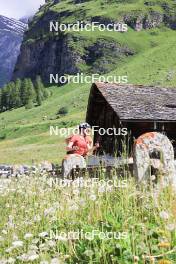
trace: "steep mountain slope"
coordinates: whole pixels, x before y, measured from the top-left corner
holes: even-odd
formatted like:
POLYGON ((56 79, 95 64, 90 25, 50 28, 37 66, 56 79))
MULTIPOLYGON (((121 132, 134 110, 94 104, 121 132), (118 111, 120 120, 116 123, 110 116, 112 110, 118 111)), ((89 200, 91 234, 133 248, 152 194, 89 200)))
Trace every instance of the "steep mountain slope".
POLYGON ((23 37, 24 32, 27 28, 27 24, 21 22, 14 19, 8 18, 0 15, 0 67, 0 87, 1 87, 7 82, 11 79, 14 68, 17 58, 19 54, 21 44, 23 37))
POLYGON ((26 24, 28 24, 28 22, 32 20, 32 16, 26 16, 22 17, 18 20, 26 24))
MULTIPOLYGON (((36 74, 40 74, 45 82, 49 84, 49 75, 58 73, 60 77, 65 74, 76 74, 77 72, 94 73, 99 73, 103 74, 108 73, 113 70, 118 70, 121 65, 125 65, 137 55, 142 54, 145 50, 145 46, 134 40, 143 35, 143 31, 150 32, 147 37, 152 41, 148 46, 148 50, 154 48, 156 44, 152 39, 159 35, 164 37, 164 30, 173 32, 169 35, 175 34, 176 22, 176 4, 173 0, 165 1, 163 0, 159 1, 153 0, 149 1, 141 0, 109 1, 101 0, 91 1, 83 0, 79 1, 75 0, 70 1, 66 0, 58 1, 48 0, 44 6, 38 12, 29 26, 29 30, 25 34, 20 56, 17 63, 13 77, 30 77, 35 78, 36 74), (81 31, 79 32, 49 32, 49 21, 57 21, 61 24, 75 23, 78 21, 102 23, 106 25, 109 23, 126 23, 129 28, 128 33, 121 33, 95 30, 94 32, 81 31), (157 32, 152 34, 152 30, 159 28, 157 32)), ((157 45, 162 45, 162 43, 157 43, 157 45)))

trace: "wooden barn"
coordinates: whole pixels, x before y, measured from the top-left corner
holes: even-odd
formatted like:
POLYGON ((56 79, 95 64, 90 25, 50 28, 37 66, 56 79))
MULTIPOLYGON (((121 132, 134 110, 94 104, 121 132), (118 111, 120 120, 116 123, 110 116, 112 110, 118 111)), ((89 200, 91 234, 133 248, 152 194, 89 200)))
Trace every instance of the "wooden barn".
POLYGON ((126 142, 125 146, 129 146, 129 155, 132 150, 132 146, 135 138, 146 132, 156 131, 165 133, 173 143, 175 150, 176 148, 176 88, 164 88, 151 86, 133 85, 126 84, 124 85, 105 83, 94 83, 91 88, 87 111, 86 121, 92 126, 97 126, 105 129, 112 128, 116 128, 116 131, 121 128, 127 128, 128 132, 128 136, 115 135, 116 133, 112 135, 107 135, 107 133, 100 135, 99 132, 95 132, 94 138, 94 142, 100 142, 101 146, 101 153, 120 155, 124 145, 122 142, 126 142))

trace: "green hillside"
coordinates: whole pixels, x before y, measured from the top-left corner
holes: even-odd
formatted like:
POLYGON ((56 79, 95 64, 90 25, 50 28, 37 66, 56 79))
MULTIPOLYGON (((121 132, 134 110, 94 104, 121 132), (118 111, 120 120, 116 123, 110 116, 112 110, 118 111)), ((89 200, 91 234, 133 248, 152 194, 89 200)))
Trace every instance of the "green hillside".
POLYGON ((55 126, 57 125, 59 128, 72 126, 85 119, 85 107, 87 98, 88 90, 86 86, 78 87, 74 85, 70 85, 62 87, 55 87, 51 88, 53 93, 51 97, 40 106, 29 110, 22 108, 17 109, 12 111, 8 111, 0 114, 0 163, 31 163, 32 159, 36 161, 46 160, 60 161, 63 155, 65 147, 65 141, 63 137, 55 136, 50 136, 50 125, 55 126), (67 106, 69 111, 66 116, 58 118, 57 112, 62 106, 67 106))
MULTIPOLYGON (((91 84, 68 84, 61 87, 50 87, 53 93, 41 106, 28 110, 21 108, 14 110, 5 112, 0 114, 0 163, 31 163, 33 159, 37 162, 47 160, 55 162, 60 162, 65 152, 65 139, 58 136, 49 136, 49 129, 50 125, 57 125, 60 127, 71 127, 84 120, 85 118, 88 97, 91 84), (67 106, 69 111, 67 115, 58 117, 57 112, 62 106, 67 106)), ((73 33, 80 40, 76 42, 70 42, 71 47, 80 53, 84 54, 86 46, 94 43, 98 40, 115 43, 123 47, 127 47, 133 54, 129 56, 124 56, 116 57, 112 56, 111 51, 106 49, 103 56, 94 61, 91 65, 80 63, 79 67, 83 72, 91 74, 101 65, 106 67, 105 75, 128 75, 128 83, 137 84, 148 84, 172 87, 176 86, 176 66, 175 31, 171 26, 167 26, 165 22, 154 28, 146 28, 138 32, 131 26, 127 33, 107 32, 85 32, 73 33)), ((50 11, 61 13, 66 15, 62 17, 62 21, 69 22, 74 21, 77 14, 77 20, 83 19, 84 16, 87 20, 95 14, 103 18, 117 19, 126 14, 130 17, 135 18, 137 14, 147 16, 151 10, 163 14, 167 11, 168 16, 174 21, 174 15, 175 5, 174 1, 148 1, 148 6, 143 0, 135 1, 131 0, 127 1, 97 1, 84 2, 76 5, 73 1, 62 1, 54 6, 50 0, 36 15, 29 30, 28 36, 23 43, 30 43, 36 41, 40 34, 32 30, 38 22, 50 11)), ((43 38, 49 38, 44 32, 43 38)))
POLYGON ((74 0, 62 0, 57 3, 53 4, 53 0, 48 0, 46 4, 37 15, 38 17, 42 16, 44 12, 48 12, 50 10, 61 13, 66 11, 70 12, 68 16, 63 16, 62 21, 67 22, 75 22, 75 18, 78 20, 88 18, 95 16, 105 17, 106 18, 110 18, 117 21, 117 18, 123 18, 124 14, 130 14, 128 15, 135 18, 137 14, 141 16, 148 15, 148 11, 154 11, 163 14, 166 10, 169 17, 174 18, 174 12, 176 5, 173 0, 152 0, 148 1, 142 0, 95 0, 97 1, 91 0, 86 1, 84 0, 80 1, 74 0))

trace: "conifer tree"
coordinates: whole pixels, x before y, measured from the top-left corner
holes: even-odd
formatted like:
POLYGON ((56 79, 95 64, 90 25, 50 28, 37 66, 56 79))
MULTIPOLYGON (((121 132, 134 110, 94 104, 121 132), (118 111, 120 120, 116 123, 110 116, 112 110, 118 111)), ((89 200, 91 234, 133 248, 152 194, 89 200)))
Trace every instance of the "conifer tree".
POLYGON ((30 101, 30 105, 35 102, 36 102, 36 93, 34 89, 33 83, 32 83, 31 79, 24 79, 21 90, 21 97, 23 105, 25 105, 29 104, 30 101))
POLYGON ((1 112, 3 108, 2 103, 2 90, 4 89, 0 89, 0 110, 1 112))
POLYGON ((14 82, 10 82, 8 85, 8 89, 7 94, 8 92, 9 103, 8 108, 10 109, 14 107, 14 102, 15 88, 15 83, 14 82))
POLYGON ((5 85, 1 91, 1 111, 2 111, 6 110, 6 106, 5 108, 6 102, 6 87, 5 85))
POLYGON ((13 100, 11 96, 12 90, 14 86, 14 83, 11 82, 9 83, 5 86, 4 93, 4 106, 6 110, 8 110, 12 108, 13 107, 13 103, 12 99, 13 100))
POLYGON ((36 99, 36 100, 39 107, 42 103, 43 98, 44 100, 44 92, 43 94, 44 87, 41 79, 40 76, 37 76, 35 83, 36 99))
POLYGON ((28 93, 28 97, 27 101, 29 102, 30 101, 34 103, 36 102, 36 94, 33 83, 31 80, 32 79, 27 79, 28 83, 28 91, 27 95, 28 93))
POLYGON ((29 80, 25 79, 22 81, 21 90, 21 94, 20 92, 21 96, 21 99, 22 105, 26 105, 28 98, 28 81, 29 80))
POLYGON ((10 82, 6 85, 0 90, 0 111, 5 111, 14 108, 18 108, 24 105, 26 109, 31 109, 34 105, 36 103, 41 106, 43 100, 47 98, 50 94, 48 90, 45 88, 43 84, 40 76, 37 76, 36 79, 35 83, 33 84, 32 80, 28 78, 25 78, 22 82, 19 78, 14 82, 10 82))
POLYGON ((19 78, 14 84, 12 81, 11 86, 11 88, 9 89, 11 89, 9 93, 10 99, 10 108, 17 108, 21 106, 20 91, 20 86, 21 84, 19 78))
POLYGON ((34 107, 34 104, 32 99, 29 99, 26 105, 25 106, 26 109, 30 109, 34 107))

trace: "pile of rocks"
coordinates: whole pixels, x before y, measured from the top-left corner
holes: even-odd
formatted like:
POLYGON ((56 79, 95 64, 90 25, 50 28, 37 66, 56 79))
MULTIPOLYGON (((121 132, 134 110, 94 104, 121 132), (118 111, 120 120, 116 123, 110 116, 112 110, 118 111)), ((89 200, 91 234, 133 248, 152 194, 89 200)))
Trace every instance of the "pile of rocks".
POLYGON ((26 165, 6 165, 4 164, 0 165, 0 177, 17 177, 23 175, 34 175, 38 174, 41 175, 47 172, 52 172, 54 169, 54 165, 51 163, 47 161, 45 161, 37 165, 30 165, 32 166, 26 165))

